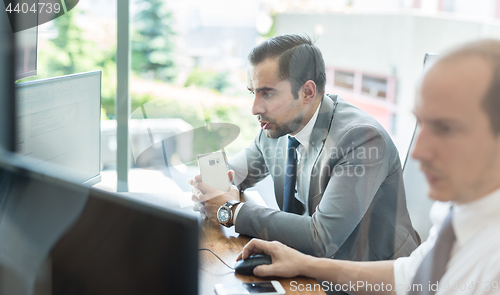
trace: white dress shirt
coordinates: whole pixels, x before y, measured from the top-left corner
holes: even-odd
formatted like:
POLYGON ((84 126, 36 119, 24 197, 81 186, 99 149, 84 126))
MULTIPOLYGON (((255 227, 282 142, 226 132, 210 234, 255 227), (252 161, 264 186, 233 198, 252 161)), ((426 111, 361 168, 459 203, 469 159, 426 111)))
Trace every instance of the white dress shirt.
POLYGON ((412 288, 413 277, 424 258, 434 245, 441 225, 449 211, 450 207, 453 206, 452 224, 456 237, 452 250, 450 259, 446 267, 446 272, 441 279, 436 295, 459 294, 500 294, 500 189, 476 201, 467 204, 457 205, 450 202, 435 202, 430 211, 430 216, 433 226, 430 231, 428 239, 423 243, 408 257, 397 259, 394 264, 395 282, 395 287, 398 295, 406 294, 408 288, 412 288))
MULTIPOLYGON (((305 156, 308 148, 311 135, 318 116, 320 107, 321 107, 321 101, 314 114, 306 125, 305 127, 294 136, 290 136, 295 138, 300 144, 297 148, 297 171, 302 171, 301 166, 302 168, 303 162, 300 157, 305 156)), ((300 192, 299 188, 301 184, 301 178, 298 174, 296 178, 295 194, 295 198, 301 202, 304 206, 305 210, 303 215, 309 215, 308 200, 307 202, 308 196, 303 196, 300 192)))
MULTIPOLYGON (((297 161, 298 159, 297 171, 301 171, 300 168, 301 163, 300 158, 301 160, 301 155, 305 155, 309 144, 309 140, 311 135, 318 116, 321 105, 321 100, 314 114, 309 121, 303 128, 302 130, 297 133, 294 137, 301 144, 297 148, 297 161)), ((308 207, 307 196, 303 196, 298 192, 298 188, 300 184, 300 177, 297 177, 296 181, 296 185, 295 187, 296 193, 295 197, 304 205, 305 209, 304 215, 308 215, 308 207)), ((242 206, 238 204, 235 210, 235 213, 233 219, 233 224, 236 224, 236 219, 239 212, 242 206)))

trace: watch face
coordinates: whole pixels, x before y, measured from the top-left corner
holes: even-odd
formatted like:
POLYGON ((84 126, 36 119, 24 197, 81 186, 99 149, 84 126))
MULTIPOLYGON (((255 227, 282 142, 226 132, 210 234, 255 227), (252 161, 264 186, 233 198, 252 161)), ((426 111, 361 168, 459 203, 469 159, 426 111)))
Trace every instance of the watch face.
POLYGON ((226 208, 220 208, 220 210, 218 210, 217 216, 220 222, 223 223, 227 221, 228 221, 229 217, 229 213, 226 208))

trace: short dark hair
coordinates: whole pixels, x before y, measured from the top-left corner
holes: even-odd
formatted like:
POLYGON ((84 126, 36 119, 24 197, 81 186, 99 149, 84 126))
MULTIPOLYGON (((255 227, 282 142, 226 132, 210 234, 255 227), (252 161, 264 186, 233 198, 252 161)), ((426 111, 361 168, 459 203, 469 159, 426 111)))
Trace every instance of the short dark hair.
POLYGON ((493 72, 488 90, 483 100, 482 105, 489 118, 490 124, 494 134, 496 135, 500 134, 500 116, 498 115, 500 110, 500 40, 486 39, 484 40, 476 41, 468 43, 442 56, 436 63, 440 62, 452 62, 458 58, 469 57, 479 57, 486 61, 491 67, 493 72))
POLYGON ((298 100, 298 93, 303 84, 308 80, 312 80, 316 85, 318 93, 324 94, 325 90, 326 75, 325 70, 325 64, 320 50, 316 47, 308 36, 290 35, 283 35, 270 38, 254 48, 250 53, 248 57, 249 62, 254 66, 270 58, 278 58, 278 71, 279 77, 283 80, 287 80, 291 83, 293 96, 298 100))

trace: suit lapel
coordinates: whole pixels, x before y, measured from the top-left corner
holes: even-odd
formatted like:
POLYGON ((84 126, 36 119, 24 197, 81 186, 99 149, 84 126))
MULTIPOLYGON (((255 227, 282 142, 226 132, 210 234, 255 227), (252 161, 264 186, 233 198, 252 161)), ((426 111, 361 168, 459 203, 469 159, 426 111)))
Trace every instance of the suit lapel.
POLYGON ((301 194, 308 197, 306 201, 309 202, 309 213, 312 212, 310 200, 312 199, 310 187, 311 179, 319 177, 318 173, 313 173, 314 164, 315 164, 320 153, 323 148, 325 140, 328 135, 337 101, 337 96, 332 96, 330 97, 325 95, 323 98, 319 113, 309 141, 309 145, 306 156, 304 158, 303 169, 297 177, 301 177, 301 194))
MULTIPOLYGON (((308 202, 311 198, 309 191, 312 176, 312 170, 320 152, 321 152, 325 140, 328 135, 333 115, 337 102, 337 97, 335 96, 330 97, 325 95, 323 98, 318 116, 309 141, 309 146, 305 156, 301 158, 304 162, 304 167, 299 173, 298 177, 301 177, 301 194, 305 196, 309 195, 308 202)), ((283 207, 284 184, 286 161, 286 153, 288 145, 288 140, 287 136, 278 137, 274 158, 274 163, 275 167, 271 167, 271 169, 275 169, 272 174, 274 175, 273 179, 277 204, 282 211, 283 207), (280 169, 276 167, 282 167, 280 169)))

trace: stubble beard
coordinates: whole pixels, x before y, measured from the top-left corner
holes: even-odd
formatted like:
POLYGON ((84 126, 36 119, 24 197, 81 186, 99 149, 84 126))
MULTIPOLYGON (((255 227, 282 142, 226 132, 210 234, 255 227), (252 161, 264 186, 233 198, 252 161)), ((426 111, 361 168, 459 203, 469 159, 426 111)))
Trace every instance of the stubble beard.
POLYGON ((264 130, 267 137, 270 138, 276 139, 283 136, 294 132, 299 129, 302 123, 303 119, 304 116, 302 114, 298 114, 295 118, 288 122, 282 124, 278 124, 273 122, 272 124, 276 126, 274 130, 269 130, 271 129, 264 130))

